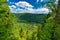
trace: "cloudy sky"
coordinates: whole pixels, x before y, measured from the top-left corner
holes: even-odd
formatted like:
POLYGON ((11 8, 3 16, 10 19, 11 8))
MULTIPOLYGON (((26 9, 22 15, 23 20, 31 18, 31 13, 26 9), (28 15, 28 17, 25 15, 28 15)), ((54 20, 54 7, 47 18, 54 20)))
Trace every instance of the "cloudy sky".
POLYGON ((10 12, 15 13, 48 13, 49 11, 50 10, 46 7, 43 7, 42 2, 46 2, 45 3, 49 1, 50 0, 8 0, 8 4, 10 9, 10 12))

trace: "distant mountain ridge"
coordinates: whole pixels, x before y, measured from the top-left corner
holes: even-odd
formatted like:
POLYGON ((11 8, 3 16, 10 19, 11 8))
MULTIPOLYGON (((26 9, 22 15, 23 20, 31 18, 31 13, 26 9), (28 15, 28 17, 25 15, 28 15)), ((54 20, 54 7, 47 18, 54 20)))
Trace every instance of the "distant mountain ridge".
POLYGON ((35 23, 43 23, 47 15, 48 14, 36 14, 24 13, 19 13, 21 14, 18 13, 14 15, 19 19, 16 21, 20 22, 24 22, 35 23))

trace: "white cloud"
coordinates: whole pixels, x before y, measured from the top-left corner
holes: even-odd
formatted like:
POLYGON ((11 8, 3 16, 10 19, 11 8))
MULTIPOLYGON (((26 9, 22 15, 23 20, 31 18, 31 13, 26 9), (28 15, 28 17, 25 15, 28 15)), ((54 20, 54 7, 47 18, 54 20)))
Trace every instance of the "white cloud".
POLYGON ((40 0, 40 2, 43 2, 45 0, 40 0))
POLYGON ((39 2, 39 0, 35 1, 38 2, 39 2))
POLYGON ((49 9, 48 8, 38 8, 38 9, 34 9, 33 7, 35 7, 33 5, 30 4, 28 2, 22 1, 15 3, 15 5, 9 6, 12 13, 34 13, 34 14, 42 14, 43 13, 44 14, 44 13, 48 13, 49 12, 49 9), (19 7, 22 7, 22 8, 19 8, 19 7), (21 9, 24 8, 24 9, 21 9), (16 5, 16 6, 15 6, 16 5), (18 7, 18 8, 17 7, 18 7))
POLYGON ((16 6, 14 5, 8 7, 12 8, 16 8, 16 6))
POLYGON ((56 4, 58 4, 58 0, 56 0, 55 3, 56 4))
POLYGON ((35 2, 40 2, 38 1, 42 2, 45 0, 38 0, 35 2))
POLYGON ((49 11, 49 9, 45 8, 39 8, 35 11, 38 13, 48 13, 49 11))
POLYGON ((16 3, 15 2, 16 6, 25 7, 34 7, 32 5, 27 2, 23 1, 21 1, 16 3))
POLYGON ((37 9, 33 9, 29 10, 31 14, 32 13, 38 13, 36 14, 44 13, 48 13, 50 11, 46 8, 39 8, 37 9))

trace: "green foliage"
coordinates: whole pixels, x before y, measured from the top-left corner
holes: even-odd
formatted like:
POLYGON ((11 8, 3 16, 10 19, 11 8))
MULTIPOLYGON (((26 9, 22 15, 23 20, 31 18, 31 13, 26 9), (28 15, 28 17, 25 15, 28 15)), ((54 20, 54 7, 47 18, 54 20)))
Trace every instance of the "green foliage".
POLYGON ((5 0, 0 0, 0 40, 20 40, 19 31, 15 24, 14 20, 14 16, 9 13, 9 8, 7 4, 4 2, 8 2, 5 0), (16 34, 17 34, 17 35, 16 36, 16 34))
MULTIPOLYGON (((22 14, 22 13, 21 14, 11 14, 11 13, 9 13, 9 8, 8 5, 6 4, 7 0, 4 0, 4 1, 3 0, 0 0, 0 40, 60 40, 60 19, 59 18, 60 18, 59 12, 60 13, 60 10, 57 11, 57 13, 55 9, 60 9, 60 6, 58 6, 59 8, 56 8, 57 7, 57 5, 56 5, 53 3, 54 2, 54 0, 51 1, 52 3, 49 2, 49 3, 47 3, 49 9, 51 9, 52 10, 52 14, 49 13, 48 15, 47 14, 44 14, 44 15, 43 14, 29 14, 29 13, 24 13, 22 14), (4 3, 2 4, 2 3, 4 3), (51 6, 52 5, 52 6, 51 6)), ((59 4, 58 4, 59 5, 59 4)))

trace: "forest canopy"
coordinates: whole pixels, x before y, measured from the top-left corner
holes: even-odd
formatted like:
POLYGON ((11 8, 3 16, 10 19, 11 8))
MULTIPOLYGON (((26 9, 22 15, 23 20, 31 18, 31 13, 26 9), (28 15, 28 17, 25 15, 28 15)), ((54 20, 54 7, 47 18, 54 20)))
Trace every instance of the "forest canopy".
MULTIPOLYGON (((42 2, 43 5, 41 6, 45 7, 45 4, 48 5, 46 7, 52 11, 52 12, 47 13, 49 14, 37 14, 37 11, 36 14, 26 13, 11 13, 10 10, 11 10, 9 4, 8 6, 7 0, 0 0, 0 40, 60 40, 60 0, 50 0, 49 2, 45 3, 45 1, 42 2), (58 3, 56 2, 55 4, 55 1, 58 1, 58 3)), ((36 1, 39 2, 39 0, 36 1)), ((8 2, 9 2, 9 1, 8 0, 8 2)), ((32 1, 32 2, 33 2, 34 1, 32 1)), ((13 8, 13 7, 12 6, 12 8, 13 8)), ((14 12, 15 12, 15 11, 14 10, 14 12)), ((30 1, 31 1, 31 0, 30 0, 30 1)))

